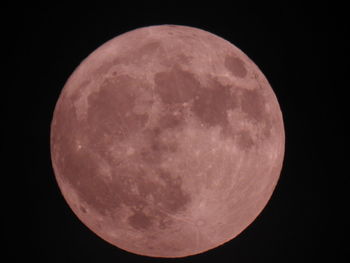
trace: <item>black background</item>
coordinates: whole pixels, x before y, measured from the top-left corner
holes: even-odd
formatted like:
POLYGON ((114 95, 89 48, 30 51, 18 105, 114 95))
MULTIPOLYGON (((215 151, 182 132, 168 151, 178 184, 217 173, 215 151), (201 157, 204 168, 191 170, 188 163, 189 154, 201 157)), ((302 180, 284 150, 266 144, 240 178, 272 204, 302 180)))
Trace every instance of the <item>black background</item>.
POLYGON ((326 166, 337 156, 338 161, 342 161, 344 129, 343 102, 336 84, 330 81, 329 42, 327 7, 319 3, 317 8, 287 4, 281 6, 240 8, 228 5, 200 7, 188 6, 179 7, 175 2, 151 7, 134 3, 129 7, 116 4, 102 8, 92 6, 87 10, 73 11, 70 6, 39 8, 6 8, 2 10, 3 42, 5 46, 3 53, 6 69, 4 77, 7 81, 3 88, 5 110, 4 143, 9 161, 5 159, 6 173, 2 176, 7 179, 2 186, 5 224, 5 250, 10 262, 94 262, 307 262, 326 257, 328 250, 323 248, 329 242, 326 237, 329 221, 329 196, 331 191, 329 181, 336 169, 329 173, 326 166), (277 96, 283 113, 286 133, 286 149, 284 165, 279 183, 269 203, 253 224, 232 241, 206 253, 181 259, 158 259, 139 256, 118 249, 97 237, 80 222, 66 204, 56 184, 51 164, 49 142, 50 124, 56 101, 67 79, 83 59, 104 42, 120 34, 139 27, 160 24, 175 24, 193 26, 209 31, 235 44, 255 62, 267 77, 277 96))

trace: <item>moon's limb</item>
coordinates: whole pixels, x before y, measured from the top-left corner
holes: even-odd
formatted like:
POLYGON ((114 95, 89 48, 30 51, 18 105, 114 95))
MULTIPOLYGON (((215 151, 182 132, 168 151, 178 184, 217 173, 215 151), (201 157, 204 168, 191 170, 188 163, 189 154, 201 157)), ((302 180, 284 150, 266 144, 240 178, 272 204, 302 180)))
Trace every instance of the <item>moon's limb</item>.
POLYGON ((253 221, 267 203, 277 182, 282 165, 284 150, 284 132, 282 115, 276 98, 267 80, 255 64, 240 50, 228 42, 208 32, 190 27, 165 25, 138 29, 112 39, 92 53, 76 70, 68 80, 56 105, 51 132, 51 145, 52 161, 59 186, 68 203, 78 217, 97 235, 118 247, 137 254, 159 257, 181 257, 201 253, 226 242, 235 237, 253 221))

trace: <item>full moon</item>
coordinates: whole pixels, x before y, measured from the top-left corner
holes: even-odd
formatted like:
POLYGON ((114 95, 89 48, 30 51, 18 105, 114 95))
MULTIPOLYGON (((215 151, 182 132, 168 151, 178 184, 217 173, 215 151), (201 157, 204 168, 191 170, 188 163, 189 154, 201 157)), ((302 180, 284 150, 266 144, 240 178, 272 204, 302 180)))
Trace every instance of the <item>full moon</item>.
POLYGON ((67 81, 57 101, 51 125, 51 157, 56 180, 67 203, 79 219, 98 236, 117 247, 132 253, 153 257, 183 257, 208 251, 234 238, 253 222, 268 202, 278 181, 282 167, 285 139, 282 114, 276 97, 268 81, 251 59, 231 43, 209 32, 188 26, 162 25, 140 28, 120 35, 100 46, 81 63, 67 81))

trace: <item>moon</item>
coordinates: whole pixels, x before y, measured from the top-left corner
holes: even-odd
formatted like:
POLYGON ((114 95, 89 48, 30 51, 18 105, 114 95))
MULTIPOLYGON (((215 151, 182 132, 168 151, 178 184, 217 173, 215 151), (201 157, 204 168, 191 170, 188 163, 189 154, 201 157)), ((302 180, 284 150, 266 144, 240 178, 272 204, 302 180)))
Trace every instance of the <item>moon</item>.
POLYGON ((269 201, 280 175, 284 154, 285 137, 282 114, 276 97, 267 79, 251 59, 233 44, 207 31, 187 26, 160 25, 139 28, 116 37, 102 45, 88 56, 77 68, 67 81, 56 104, 51 125, 51 157, 56 180, 67 203, 79 219, 99 237, 121 249, 143 256, 171 258, 198 254, 214 248, 234 238, 252 223, 269 201))

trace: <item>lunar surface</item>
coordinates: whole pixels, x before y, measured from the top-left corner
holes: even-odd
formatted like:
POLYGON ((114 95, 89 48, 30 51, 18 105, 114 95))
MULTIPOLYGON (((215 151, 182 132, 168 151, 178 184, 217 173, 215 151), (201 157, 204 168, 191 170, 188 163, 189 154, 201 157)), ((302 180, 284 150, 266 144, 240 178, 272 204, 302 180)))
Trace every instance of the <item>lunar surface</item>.
POLYGON ((242 51, 227 41, 211 33, 195 28, 184 26, 163 25, 141 28, 125 33, 105 43, 85 59, 69 78, 61 93, 56 106, 51 126, 51 152, 54 171, 60 189, 68 204, 80 220, 98 236, 121 249, 141 255, 156 257, 183 257, 200 253, 216 247, 234 238, 255 220, 270 198, 280 175, 284 153, 284 131, 282 115, 276 96, 262 72, 242 51))

